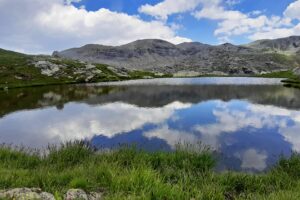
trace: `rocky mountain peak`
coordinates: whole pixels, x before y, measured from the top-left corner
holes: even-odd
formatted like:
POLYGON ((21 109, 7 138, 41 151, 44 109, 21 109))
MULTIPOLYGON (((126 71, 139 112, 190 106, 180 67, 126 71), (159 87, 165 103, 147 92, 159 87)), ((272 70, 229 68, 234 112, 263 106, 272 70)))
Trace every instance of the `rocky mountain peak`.
POLYGON ((291 36, 289 37, 276 39, 274 40, 259 40, 246 45, 247 46, 255 49, 259 49, 265 51, 273 51, 284 52, 289 54, 293 54, 299 51, 300 51, 300 36, 291 36))
POLYGON ((299 61, 292 62, 288 62, 289 59, 279 59, 273 53, 281 53, 285 56, 286 52, 295 54, 300 51, 299 35, 292 37, 273 40, 262 40, 251 43, 247 45, 236 45, 229 43, 214 46, 205 44, 198 42, 188 42, 176 45, 166 41, 157 39, 151 39, 139 40, 120 46, 107 46, 90 44, 79 48, 70 49, 59 52, 55 52, 55 55, 59 57, 79 60, 87 62, 106 64, 118 68, 125 68, 129 70, 147 70, 166 73, 175 73, 181 71, 191 71, 205 73, 217 72, 242 74, 271 72, 285 69, 289 69, 295 65, 300 65, 299 61))

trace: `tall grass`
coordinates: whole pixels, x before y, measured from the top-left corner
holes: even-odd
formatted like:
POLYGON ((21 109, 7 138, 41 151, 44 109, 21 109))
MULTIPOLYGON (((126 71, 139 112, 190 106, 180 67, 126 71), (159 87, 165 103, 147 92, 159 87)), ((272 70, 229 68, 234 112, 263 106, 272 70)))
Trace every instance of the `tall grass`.
POLYGON ((296 199, 300 194, 300 157, 297 153, 288 159, 282 158, 274 168, 267 173, 258 175, 230 172, 216 173, 213 169, 217 161, 210 150, 206 148, 196 148, 189 146, 178 146, 174 152, 146 152, 133 147, 123 147, 117 150, 109 151, 97 151, 86 142, 74 142, 64 144, 58 147, 52 145, 45 152, 30 151, 25 149, 6 146, 0 147, 0 189, 5 189, 19 187, 40 187, 45 191, 53 193, 60 199, 69 188, 81 188, 87 191, 100 191, 104 192, 106 199, 286 199, 296 199))

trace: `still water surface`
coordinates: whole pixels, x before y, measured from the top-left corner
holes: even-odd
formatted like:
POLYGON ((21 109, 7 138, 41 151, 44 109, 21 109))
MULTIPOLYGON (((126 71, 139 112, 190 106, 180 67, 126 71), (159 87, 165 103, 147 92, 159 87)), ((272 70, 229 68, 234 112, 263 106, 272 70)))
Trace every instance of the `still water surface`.
POLYGON ((218 166, 219 170, 233 170, 259 172, 264 171, 274 164, 281 155, 289 156, 292 151, 300 152, 300 90, 283 87, 278 79, 244 78, 187 78, 183 79, 158 79, 96 84, 90 85, 74 85, 28 88, 0 91, 0 143, 4 143, 41 148, 51 144, 58 144, 65 141, 85 139, 90 141, 99 148, 114 148, 122 144, 135 144, 147 150, 153 151, 158 149, 173 150, 178 142, 199 143, 199 141, 210 146, 221 156, 218 166))

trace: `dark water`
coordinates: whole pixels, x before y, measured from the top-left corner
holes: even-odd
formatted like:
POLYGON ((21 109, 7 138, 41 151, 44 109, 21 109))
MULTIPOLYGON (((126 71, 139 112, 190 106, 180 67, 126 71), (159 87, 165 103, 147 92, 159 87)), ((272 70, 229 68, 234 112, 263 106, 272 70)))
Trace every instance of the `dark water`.
POLYGON ((98 147, 111 148, 124 143, 135 144, 148 150, 155 150, 159 149, 172 150, 178 142, 199 143, 199 141, 212 147, 221 157, 218 168, 222 170, 226 169, 258 172, 266 170, 275 163, 280 155, 289 156, 292 151, 300 151, 300 90, 283 87, 278 79, 228 78, 198 78, 194 79, 165 79, 127 82, 107 84, 58 86, 17 89, 6 91, 0 91, 0 143, 6 143, 31 147, 44 147, 48 144, 58 144, 64 141, 83 139, 89 140, 98 147))

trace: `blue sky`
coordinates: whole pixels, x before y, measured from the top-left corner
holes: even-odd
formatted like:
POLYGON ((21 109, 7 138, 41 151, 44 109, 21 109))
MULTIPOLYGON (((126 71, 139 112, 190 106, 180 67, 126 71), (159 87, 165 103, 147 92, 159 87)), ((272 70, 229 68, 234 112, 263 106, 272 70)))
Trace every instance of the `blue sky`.
POLYGON ((4 48, 29 53, 50 53, 55 50, 60 50, 83 45, 89 43, 94 43, 108 45, 121 45, 139 39, 154 38, 163 39, 176 44, 183 42, 197 41, 215 45, 227 42, 238 44, 243 44, 259 39, 271 39, 296 35, 300 35, 300 0, 46 0, 0 0, 0 24, 3 28, 0 32, 0 48, 4 48))
MULTIPOLYGON (((167 22, 170 26, 174 23, 181 25, 181 29, 177 30, 178 35, 192 39, 193 41, 197 41, 210 44, 218 44, 223 42, 217 39, 214 35, 214 31, 217 27, 217 21, 206 19, 198 20, 193 17, 190 12, 184 13, 177 13, 169 17, 167 22)), ((154 18, 138 11, 141 6, 146 4, 155 5, 163 1, 160 0, 93 0, 84 0, 78 3, 73 4, 78 7, 83 6, 88 10, 95 11, 101 8, 106 8, 110 10, 118 12, 123 12, 132 15, 138 15, 144 20, 150 20, 154 18)), ((283 16, 284 12, 289 5, 295 1, 293 0, 275 0, 276 2, 274 4, 274 0, 240 0, 238 1, 229 1, 233 2, 233 6, 225 1, 225 6, 229 9, 233 10, 237 10, 243 13, 250 13, 254 11, 261 11, 265 15, 269 17, 276 16, 283 16)), ((240 44, 247 43, 251 41, 250 39, 242 35, 243 36, 235 37, 229 42, 240 44)))

